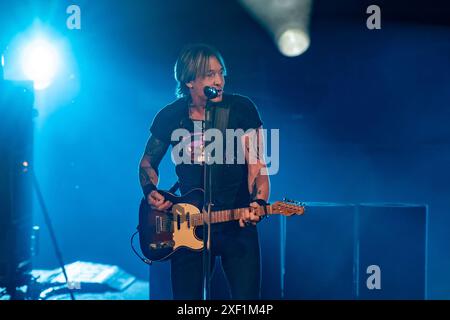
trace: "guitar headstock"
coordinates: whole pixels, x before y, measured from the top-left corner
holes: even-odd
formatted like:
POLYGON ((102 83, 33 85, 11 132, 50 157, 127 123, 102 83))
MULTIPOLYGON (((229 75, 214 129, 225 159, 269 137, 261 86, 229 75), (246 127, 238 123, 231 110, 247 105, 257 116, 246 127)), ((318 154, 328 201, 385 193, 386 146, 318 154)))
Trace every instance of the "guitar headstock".
POLYGON ((305 206, 304 204, 297 201, 285 199, 282 200, 284 201, 278 201, 273 204, 272 205, 272 212, 277 213, 278 213, 285 216, 298 215, 302 215, 305 211, 305 206))

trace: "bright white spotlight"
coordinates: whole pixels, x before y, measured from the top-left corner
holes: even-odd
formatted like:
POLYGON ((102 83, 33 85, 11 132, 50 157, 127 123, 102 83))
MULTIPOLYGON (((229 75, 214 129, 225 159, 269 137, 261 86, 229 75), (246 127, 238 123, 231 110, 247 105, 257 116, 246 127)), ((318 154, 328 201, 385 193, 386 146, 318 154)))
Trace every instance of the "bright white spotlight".
POLYGON ((282 54, 289 57, 294 57, 300 55, 305 52, 308 48, 310 44, 310 40, 308 35, 302 30, 298 29, 288 29, 281 34, 278 39, 278 47, 282 54))
POLYGON ((36 39, 26 46, 23 50, 21 60, 22 69, 27 79, 34 81, 34 88, 37 90, 42 90, 48 87, 56 74, 59 64, 59 57, 57 49, 46 40, 44 39, 36 39))
POLYGON ((297 56, 305 52, 308 48, 310 44, 309 29, 309 24, 313 0, 240 0, 244 7, 248 9, 251 14, 266 28, 273 37, 281 53, 286 56, 291 57, 297 56))

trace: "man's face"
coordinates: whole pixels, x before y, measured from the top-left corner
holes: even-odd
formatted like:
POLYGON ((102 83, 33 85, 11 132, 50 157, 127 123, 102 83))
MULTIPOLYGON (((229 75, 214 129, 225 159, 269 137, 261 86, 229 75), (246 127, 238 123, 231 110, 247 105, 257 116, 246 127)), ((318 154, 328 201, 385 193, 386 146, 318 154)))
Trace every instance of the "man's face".
POLYGON ((220 63, 216 57, 212 56, 209 60, 209 69, 204 77, 202 76, 197 76, 196 79, 186 84, 190 90, 190 93, 193 101, 206 101, 207 99, 203 91, 205 86, 213 87, 217 89, 219 93, 217 97, 210 101, 217 102, 222 101, 223 90, 225 82, 224 75, 224 71, 220 63))

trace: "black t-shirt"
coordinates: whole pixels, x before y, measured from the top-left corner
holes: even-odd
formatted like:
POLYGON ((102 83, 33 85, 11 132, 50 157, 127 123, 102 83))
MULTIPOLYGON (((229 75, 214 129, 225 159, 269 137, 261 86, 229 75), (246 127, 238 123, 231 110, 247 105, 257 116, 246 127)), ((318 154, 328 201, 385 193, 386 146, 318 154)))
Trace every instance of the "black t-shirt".
MULTIPOLYGON (((202 151, 205 146, 203 142, 202 128, 204 125, 204 121, 194 121, 189 118, 188 100, 182 98, 177 100, 160 110, 154 119, 150 130, 153 136, 172 146, 172 162, 176 154, 182 156, 184 151, 190 152, 189 158, 190 162, 177 162, 176 171, 180 184, 180 190, 182 195, 195 188, 204 188, 204 155, 202 151), (186 134, 183 139, 173 134, 178 129, 183 129, 186 134), (180 144, 180 140, 185 142, 180 144), (183 144, 185 148, 180 148, 183 144)), ((221 164, 213 164, 212 178, 213 184, 212 202, 214 203, 214 210, 236 208, 248 206, 250 199, 247 176, 247 164, 239 162, 237 148, 240 148, 240 139, 235 138, 232 162, 223 160, 221 164)), ((256 107, 249 98, 238 95, 224 94, 222 101, 214 104, 213 108, 217 107, 228 110, 228 120, 227 129, 241 129, 245 131, 260 127, 262 123, 256 107)), ((223 156, 226 157, 226 152, 230 152, 231 148, 224 135, 223 140, 223 156)))

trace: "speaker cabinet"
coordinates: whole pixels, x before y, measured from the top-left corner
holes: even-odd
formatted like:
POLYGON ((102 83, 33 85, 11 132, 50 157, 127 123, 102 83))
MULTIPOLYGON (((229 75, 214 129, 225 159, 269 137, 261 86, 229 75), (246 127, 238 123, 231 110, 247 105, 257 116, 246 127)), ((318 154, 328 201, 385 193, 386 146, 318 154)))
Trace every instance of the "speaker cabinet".
POLYGON ((359 213, 358 243, 359 249, 359 273, 359 282, 358 299, 425 299, 426 286, 426 243, 427 207, 423 205, 415 205, 399 204, 395 205, 363 204, 358 207, 359 213))
POLYGON ((157 262, 152 264, 149 268, 150 273, 149 280, 149 296, 150 300, 171 300, 172 298, 171 280, 170 271, 170 261, 166 261, 164 262, 157 262))
POLYGON ((322 203, 309 204, 304 215, 286 218, 285 264, 284 287, 283 298, 288 299, 353 299, 355 294, 354 274, 355 270, 354 265, 355 241, 354 243, 355 215, 354 206, 322 203))
POLYGON ((426 251, 427 207, 423 205, 393 204, 365 204, 351 205, 329 204, 310 204, 305 215, 286 219, 286 240, 284 290, 284 299, 425 299, 426 273, 426 251))

